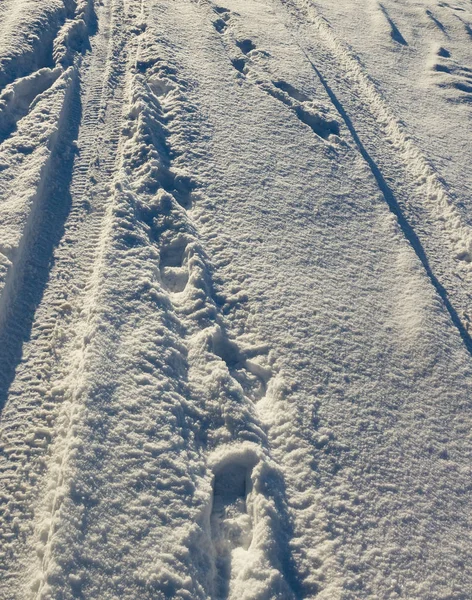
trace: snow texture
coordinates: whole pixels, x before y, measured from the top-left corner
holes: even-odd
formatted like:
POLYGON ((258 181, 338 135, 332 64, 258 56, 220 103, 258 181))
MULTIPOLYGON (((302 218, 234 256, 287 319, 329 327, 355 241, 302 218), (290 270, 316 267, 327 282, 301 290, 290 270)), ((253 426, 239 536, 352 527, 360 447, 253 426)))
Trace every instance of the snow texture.
POLYGON ((472 6, 469 1, 405 0, 251 0, 75 0, 1 0, 0 21, 0 600, 200 600, 349 600, 372 599, 465 600, 472 597, 471 534, 472 260, 471 196, 472 6))

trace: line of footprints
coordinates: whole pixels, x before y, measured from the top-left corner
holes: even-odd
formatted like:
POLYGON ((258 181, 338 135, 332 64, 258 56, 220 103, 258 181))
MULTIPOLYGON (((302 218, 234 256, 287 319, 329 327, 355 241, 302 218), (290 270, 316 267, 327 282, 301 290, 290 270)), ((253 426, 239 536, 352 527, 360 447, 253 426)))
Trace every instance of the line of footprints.
MULTIPOLYGON (((336 145, 340 143, 340 129, 338 121, 330 115, 328 108, 317 103, 306 94, 285 81, 280 79, 270 80, 261 76, 251 63, 251 57, 257 53, 259 57, 266 54, 266 51, 258 50, 253 41, 247 38, 237 39, 232 40, 233 44, 239 51, 239 55, 231 60, 233 66, 243 78, 257 85, 266 93, 279 101, 292 111, 301 122, 306 125, 319 137, 331 145, 336 145)), ((230 10, 213 5, 213 10, 219 17, 212 23, 217 31, 221 36, 230 32, 233 15, 230 10)))
MULTIPOLYGON (((176 104, 181 103, 179 83, 172 80, 168 66, 144 63, 137 65, 138 70, 146 74, 147 102, 154 130, 160 134, 159 140, 154 135, 152 151, 159 167, 158 186, 153 205, 142 209, 141 220, 147 225, 151 243, 159 250, 159 278, 176 312, 182 320, 191 339, 204 339, 204 346, 199 352, 226 366, 228 382, 225 403, 219 410, 228 413, 236 425, 225 425, 228 431, 222 445, 230 448, 211 467, 214 475, 212 505, 209 513, 208 536, 211 541, 212 566, 212 598, 225 599, 233 596, 231 584, 246 567, 245 555, 249 552, 253 540, 252 493, 261 468, 255 469, 268 454, 267 436, 257 417, 256 404, 265 397, 272 372, 268 358, 269 348, 265 345, 242 346, 230 338, 220 304, 213 291, 210 263, 201 244, 191 213, 196 203, 203 200, 194 180, 181 172, 175 165, 175 153, 168 141, 172 131, 172 122, 176 117, 176 104)), ((215 452, 219 453, 217 439, 215 452)))

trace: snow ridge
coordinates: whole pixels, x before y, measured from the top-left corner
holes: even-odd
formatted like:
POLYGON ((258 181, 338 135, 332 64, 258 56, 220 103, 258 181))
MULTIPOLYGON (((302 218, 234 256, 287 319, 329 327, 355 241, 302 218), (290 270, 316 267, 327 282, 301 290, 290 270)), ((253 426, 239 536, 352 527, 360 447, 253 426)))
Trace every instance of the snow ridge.
MULTIPOLYGON (((3 193, 11 199, 1 207, 3 233, 2 238, 2 270, 0 278, 0 320, 3 339, 16 340, 20 343, 16 321, 20 313, 26 314, 30 312, 18 299, 25 296, 24 281, 30 277, 25 271, 32 254, 38 251, 37 247, 43 246, 41 260, 45 261, 44 268, 48 269, 48 253, 53 252, 50 243, 40 237, 46 235, 39 224, 46 218, 50 218, 50 212, 57 213, 51 222, 56 222, 59 231, 68 208, 60 198, 68 187, 75 149, 74 142, 78 129, 80 116, 78 75, 80 67, 80 51, 75 49, 76 63, 72 66, 58 64, 52 68, 44 67, 23 78, 19 78, 5 88, 0 98, 0 162, 3 173, 3 193), (49 196, 54 198, 55 208, 48 206, 49 196), (62 176, 60 180, 56 180, 57 170, 62 176), (13 333, 12 327, 17 328, 17 333, 13 333), (18 176, 20 167, 23 174, 18 176), (12 310, 16 311, 15 315, 10 314, 12 310)), ((80 21, 84 25, 83 40, 88 36, 84 19, 92 21, 89 2, 86 11, 84 3, 77 6, 75 16, 68 22, 73 23, 80 21)), ((6 366, 10 366, 19 352, 8 343, 6 366)), ((62 39, 59 45, 73 52, 68 40, 62 39)), ((5 367, 1 377, 7 379, 13 374, 5 367)))

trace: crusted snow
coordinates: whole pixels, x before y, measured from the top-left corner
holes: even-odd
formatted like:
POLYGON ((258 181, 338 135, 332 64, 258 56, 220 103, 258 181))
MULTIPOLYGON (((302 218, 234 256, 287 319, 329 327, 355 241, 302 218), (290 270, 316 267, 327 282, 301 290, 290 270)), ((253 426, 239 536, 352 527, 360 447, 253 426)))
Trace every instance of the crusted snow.
POLYGON ((0 600, 271 599, 467 599, 472 597, 471 456, 472 339, 469 333, 472 265, 471 193, 472 5, 465 1, 236 0, 2 0, 0 10, 0 600))

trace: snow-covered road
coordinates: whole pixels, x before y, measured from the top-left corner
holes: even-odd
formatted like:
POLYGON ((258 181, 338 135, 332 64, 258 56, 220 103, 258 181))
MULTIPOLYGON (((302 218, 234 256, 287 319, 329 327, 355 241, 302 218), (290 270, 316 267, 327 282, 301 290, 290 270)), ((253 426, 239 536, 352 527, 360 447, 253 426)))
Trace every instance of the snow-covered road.
POLYGON ((111 0, 0 0, 0 600, 162 600, 380 599, 465 600, 472 598, 471 419, 472 365, 472 173, 472 5, 470 0, 357 0, 111 0))

